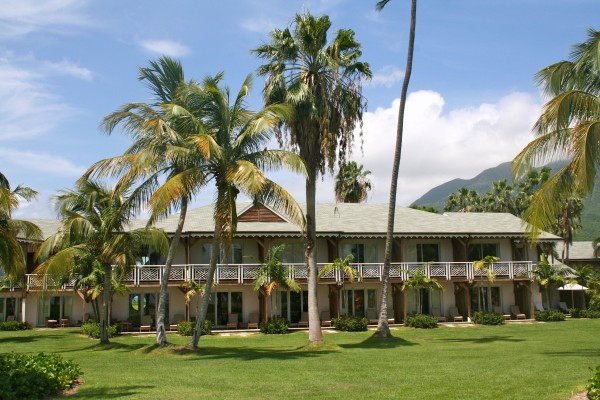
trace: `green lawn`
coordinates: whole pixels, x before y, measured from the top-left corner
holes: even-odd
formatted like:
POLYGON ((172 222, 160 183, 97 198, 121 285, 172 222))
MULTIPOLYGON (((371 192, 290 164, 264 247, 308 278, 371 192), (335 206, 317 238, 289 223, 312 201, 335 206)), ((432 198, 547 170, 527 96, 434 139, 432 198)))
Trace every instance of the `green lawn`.
MULTIPOLYGON (((591 375, 590 368, 600 364, 600 320, 572 320, 558 323, 511 324, 499 327, 443 327, 433 330, 420 330, 401 328, 394 330, 395 339, 387 342, 372 339, 369 333, 325 333, 326 345, 318 351, 305 348, 307 337, 305 331, 287 335, 215 336, 201 338, 201 351, 195 353, 175 348, 162 349, 153 345, 153 336, 129 336, 113 339, 111 345, 105 347, 92 340, 82 337, 75 329, 14 332, 0 332, 0 352, 56 352, 79 363, 84 371, 85 383, 72 398, 140 398, 184 399, 207 398, 317 398, 490 399, 568 399, 572 393, 582 389, 591 375)), ((187 345, 188 339, 171 334, 170 339, 176 345, 187 345)))

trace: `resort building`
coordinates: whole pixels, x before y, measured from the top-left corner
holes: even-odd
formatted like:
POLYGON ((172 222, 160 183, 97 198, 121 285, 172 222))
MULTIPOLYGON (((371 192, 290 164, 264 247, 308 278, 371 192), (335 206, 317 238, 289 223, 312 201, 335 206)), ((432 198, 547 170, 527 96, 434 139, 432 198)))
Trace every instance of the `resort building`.
MULTIPOLYGON (((452 213, 438 214, 397 206, 387 315, 399 323, 407 314, 416 312, 419 303, 423 313, 433 313, 450 318, 454 312, 466 322, 475 311, 482 310, 516 315, 515 310, 529 318, 542 304, 542 294, 531 273, 542 251, 529 241, 524 223, 514 215, 502 213, 452 213), (401 290, 402 283, 419 270, 439 282, 444 290, 401 290), (494 255, 500 259, 491 266, 495 279, 490 281, 485 271, 474 269, 474 262, 494 255)), ((253 315, 285 317, 293 324, 299 323, 307 310, 306 267, 304 263, 304 248, 299 228, 275 211, 260 204, 242 203, 238 205, 237 233, 229 254, 220 254, 208 316, 219 327, 227 327, 229 314, 237 314, 239 327, 244 327, 253 315), (270 246, 285 244, 282 259, 290 274, 303 286, 300 293, 278 290, 267 298, 253 288, 253 282, 270 246)), ((323 276, 318 285, 318 302, 320 311, 333 315, 377 317, 380 298, 388 207, 384 204, 317 204, 317 259, 320 268, 338 258, 352 254, 360 279, 352 283, 335 271, 323 276)), ((10 316, 27 321, 36 326, 45 326, 48 320, 73 324, 95 314, 92 307, 75 287, 76 277, 61 279, 29 273, 23 287, 8 287, 0 291, 0 321, 10 316)), ((214 226, 211 205, 188 211, 181 241, 169 279, 169 300, 167 310, 171 323, 194 317, 198 296, 187 305, 181 287, 187 281, 205 282, 208 272, 214 226)), ((163 259, 149 256, 122 276, 128 290, 114 295, 111 312, 111 320, 124 321, 135 329, 155 316, 163 259)), ((56 220, 31 220, 41 226, 46 236, 54 233, 59 224, 56 220)), ((156 224, 170 235, 174 232, 178 218, 176 214, 156 224)), ((33 271, 33 245, 26 244, 29 272, 33 271)), ((560 241, 560 237, 542 232, 538 241, 560 241)))

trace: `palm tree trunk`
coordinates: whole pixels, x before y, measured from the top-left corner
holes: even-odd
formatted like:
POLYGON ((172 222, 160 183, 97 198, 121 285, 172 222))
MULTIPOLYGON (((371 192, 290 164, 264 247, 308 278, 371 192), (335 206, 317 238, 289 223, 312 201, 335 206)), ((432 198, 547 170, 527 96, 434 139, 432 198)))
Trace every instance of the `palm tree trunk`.
POLYGON ((405 107, 408 87, 412 70, 412 66, 414 49, 416 18, 416 12, 417 0, 412 0, 411 13, 411 19, 406 69, 403 82, 400 101, 397 127, 395 151, 390 189, 390 193, 388 209, 388 220, 386 238, 384 261, 382 284, 381 294, 380 313, 376 335, 380 337, 389 337, 391 334, 389 328, 387 316, 387 297, 391 260, 391 249, 392 251, 397 188, 403 136, 404 118, 405 107))
POLYGON ((199 314, 196 321, 196 327, 190 345, 191 348, 196 349, 201 336, 201 332, 205 321, 212 291, 214 276, 217 265, 219 250, 219 242, 220 232, 217 221, 215 221, 215 229, 213 241, 211 249, 210 265, 206 281, 206 285, 204 297, 202 299, 202 303, 199 314))
POLYGON ((104 277, 102 297, 102 311, 100 320, 101 326, 101 332, 100 343, 106 344, 109 343, 108 330, 108 325, 110 324, 109 317, 109 306, 111 295, 111 283, 112 267, 110 264, 104 267, 104 277))
POLYGON ((165 326, 166 307, 168 295, 168 283, 171 269, 175 254, 178 246, 185 221, 187 210, 187 198, 183 197, 182 200, 180 214, 177 227, 172 240, 171 241, 165 264, 163 268, 160 285, 159 299, 156 318, 156 337, 158 345, 164 345, 168 344, 165 326))
POLYGON ((308 272, 308 295, 309 345, 317 345, 323 343, 323 337, 320 324, 319 312, 317 296, 318 283, 317 278, 318 273, 316 259, 316 224, 315 215, 316 211, 315 207, 316 197, 316 179, 317 173, 316 168, 311 168, 312 170, 306 180, 306 201, 307 205, 306 216, 306 227, 307 233, 305 251, 305 255, 308 272))

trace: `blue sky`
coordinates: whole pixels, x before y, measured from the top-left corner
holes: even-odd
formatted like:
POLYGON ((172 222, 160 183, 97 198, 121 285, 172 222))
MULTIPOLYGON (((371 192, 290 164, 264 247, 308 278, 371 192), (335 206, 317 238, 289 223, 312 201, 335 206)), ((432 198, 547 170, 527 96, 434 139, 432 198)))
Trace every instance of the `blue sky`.
MULTIPOLYGON (((370 63, 375 76, 363 91, 369 102, 369 112, 365 115, 363 153, 357 146, 353 158, 371 171, 374 189, 369 202, 387 202, 399 91, 404 70, 409 17, 409 0, 393 0, 380 14, 374 10, 375 1, 339 0, 323 1, 263 0, 206 2, 187 0, 156 1, 78 0, 4 0, 0 12, 0 170, 14 183, 33 187, 41 193, 38 201, 22 205, 19 215, 31 217, 53 216, 50 199, 59 189, 70 188, 83 171, 95 161, 122 153, 129 140, 118 132, 106 137, 98 128, 101 118, 126 102, 150 100, 145 86, 137 81, 137 69, 164 54, 180 59, 188 78, 198 78, 224 70, 226 83, 235 92, 247 74, 253 72, 260 63, 249 51, 268 40, 268 31, 287 26, 295 13, 307 10, 316 15, 329 14, 335 28, 351 28, 363 46, 364 60, 370 63)), ((399 203, 407 205, 434 186, 456 177, 470 178, 482 170, 511 159, 532 137, 531 128, 544 102, 532 78, 538 69, 567 57, 572 44, 584 41, 587 27, 599 28, 600 2, 596 0, 424 0, 419 1, 414 69, 410 86, 403 157, 400 173, 399 203)), ((279 173, 277 179, 303 202, 303 185, 298 185, 297 177, 279 173)), ((333 201, 332 178, 326 177, 318 186, 318 201, 333 201)), ((254 108, 260 107, 261 78, 256 79, 251 101, 254 108)), ((197 201, 197 205, 212 201, 212 188, 207 188, 197 201)))

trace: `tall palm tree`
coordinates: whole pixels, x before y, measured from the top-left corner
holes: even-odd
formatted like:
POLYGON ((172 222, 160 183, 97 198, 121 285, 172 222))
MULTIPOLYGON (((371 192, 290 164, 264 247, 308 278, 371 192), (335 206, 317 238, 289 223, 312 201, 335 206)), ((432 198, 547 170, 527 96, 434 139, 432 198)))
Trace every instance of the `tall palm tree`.
POLYGON ((367 177, 372 171, 363 171, 363 165, 358 166, 356 162, 352 161, 342 165, 336 177, 335 188, 335 195, 336 201, 346 203, 359 203, 366 200, 368 192, 372 189, 372 183, 367 177))
POLYGON ((476 191, 467 189, 466 187, 462 187, 449 195, 445 206, 444 211, 474 212, 478 212, 483 210, 483 200, 476 191))
POLYGON ((316 231, 315 201, 317 176, 328 170, 332 172, 338 157, 341 165, 345 161, 346 155, 350 153, 356 126, 362 124, 362 114, 366 107, 366 100, 361 93, 363 81, 371 77, 371 72, 367 63, 360 61, 362 53, 360 43, 355 39, 353 30, 339 29, 333 39, 328 43, 328 31, 332 24, 328 16, 315 17, 308 13, 296 15, 290 28, 272 30, 270 34, 271 42, 252 51, 267 63, 259 67, 259 75, 265 76, 264 99, 267 104, 286 103, 293 107, 296 116, 282 124, 278 137, 281 145, 288 145, 299 153, 307 164, 308 174, 305 185, 306 191, 306 228, 305 255, 308 272, 309 343, 316 344, 323 342, 317 300, 316 231))
POLYGON ((33 199, 37 196, 37 192, 30 188, 20 185, 13 189, 12 188, 6 176, 0 173, 0 271, 3 271, 6 280, 13 282, 18 282, 24 278, 26 271, 26 264, 23 250, 17 239, 20 238, 31 240, 41 240, 42 236, 41 230, 34 224, 30 222, 11 218, 12 214, 18 207, 21 200, 29 201, 33 199))
POLYGON ((151 61, 149 67, 139 69, 139 80, 145 82, 154 96, 153 104, 137 103, 127 103, 103 119, 102 125, 106 133, 111 134, 117 126, 121 126, 134 140, 133 144, 120 156, 102 160, 93 165, 84 176, 84 180, 91 176, 120 176, 120 184, 126 184, 134 179, 139 186, 132 193, 132 204, 137 208, 149 204, 151 213, 148 225, 178 210, 179 217, 162 270, 156 320, 157 344, 164 345, 168 343, 165 326, 168 282, 172 265, 184 225, 189 202, 205 183, 205 174, 202 166, 210 150, 204 146, 192 145, 188 140, 190 135, 203 132, 202 119, 191 114, 190 107, 199 108, 203 95, 194 81, 185 82, 183 69, 180 63, 165 56, 156 61, 151 61))
POLYGON ((574 195, 584 197, 593 190, 600 163, 600 147, 598 138, 600 134, 600 49, 600 32, 590 28, 585 42, 573 46, 569 60, 558 62, 543 69, 537 73, 536 79, 546 94, 553 98, 545 104, 541 115, 533 127, 537 137, 524 148, 513 161, 514 174, 519 175, 528 165, 545 163, 554 160, 568 158, 568 163, 545 182, 535 194, 531 205, 524 214, 524 219, 528 221, 534 229, 550 230, 556 218, 561 212, 565 196, 574 195))
MULTIPOLYGON (((387 315, 387 296, 389 281, 395 214, 398 179, 403 137, 405 108, 408 88, 412 71, 412 67, 414 50, 417 0, 411 0, 411 14, 408 45, 406 66, 400 98, 394 157, 393 161, 388 210, 388 217, 384 258, 384 264, 382 282, 380 313, 376 334, 381 337, 390 337, 390 333, 387 315)), ((377 10, 381 10, 388 4, 390 0, 381 0, 376 5, 377 10)))
POLYGON ((237 226, 236 198, 240 192, 247 194, 256 201, 272 206, 285 214, 303 230, 305 221, 299 205, 285 189, 268 179, 262 170, 271 171, 286 168, 294 172, 306 175, 306 167, 302 159, 295 153, 283 150, 267 150, 267 145, 275 128, 291 117, 292 111, 289 106, 281 104, 271 104, 256 112, 249 110, 246 105, 246 100, 250 93, 252 80, 250 74, 244 81, 240 90, 232 101, 229 89, 219 87, 219 79, 206 79, 203 89, 207 99, 202 105, 202 114, 208 133, 192 135, 189 142, 203 147, 209 142, 212 150, 203 168, 206 175, 216 185, 216 197, 213 216, 215 227, 205 293, 194 333, 190 346, 196 349, 206 316, 211 294, 214 273, 217 265, 219 250, 223 250, 222 254, 228 254, 237 226))
POLYGON ((109 307, 111 296, 113 266, 124 270, 135 263, 143 249, 149 248, 158 253, 165 252, 168 247, 168 240, 163 231, 148 228, 128 230, 128 224, 132 217, 132 209, 127 200, 127 186, 122 186, 120 191, 111 190, 96 181, 84 181, 78 183, 75 190, 63 191, 57 198, 59 215, 62 219, 61 225, 57 232, 45 240, 36 252, 36 258, 43 262, 36 268, 36 273, 64 276, 72 275, 94 263, 100 265, 103 272, 101 326, 101 343, 108 343, 109 307))

